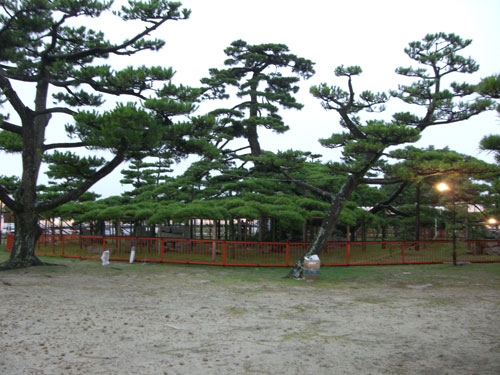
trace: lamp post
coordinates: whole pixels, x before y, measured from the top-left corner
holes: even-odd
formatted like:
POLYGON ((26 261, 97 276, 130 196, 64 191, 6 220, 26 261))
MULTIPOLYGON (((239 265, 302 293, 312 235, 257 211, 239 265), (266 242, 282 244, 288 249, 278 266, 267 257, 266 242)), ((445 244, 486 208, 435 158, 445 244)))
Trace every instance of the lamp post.
POLYGON ((455 191, 454 187, 444 182, 442 182, 436 185, 436 189, 441 192, 451 191, 452 203, 452 253, 453 265, 455 266, 457 265, 456 256, 456 218, 455 195, 455 191))

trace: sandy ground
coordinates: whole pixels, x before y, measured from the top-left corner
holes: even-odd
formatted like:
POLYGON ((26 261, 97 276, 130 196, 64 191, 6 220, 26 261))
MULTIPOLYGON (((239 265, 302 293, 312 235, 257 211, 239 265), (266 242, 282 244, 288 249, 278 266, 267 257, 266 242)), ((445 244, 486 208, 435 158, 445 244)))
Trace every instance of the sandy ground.
POLYGON ((463 288, 405 283, 373 287, 350 283, 339 287, 298 281, 262 283, 214 278, 214 272, 225 272, 219 268, 171 267, 165 273, 151 275, 112 269, 99 274, 62 272, 49 274, 42 272, 0 273, 0 373, 5 374, 344 374, 411 374, 500 375, 500 291, 496 288, 478 285, 464 295, 463 288))

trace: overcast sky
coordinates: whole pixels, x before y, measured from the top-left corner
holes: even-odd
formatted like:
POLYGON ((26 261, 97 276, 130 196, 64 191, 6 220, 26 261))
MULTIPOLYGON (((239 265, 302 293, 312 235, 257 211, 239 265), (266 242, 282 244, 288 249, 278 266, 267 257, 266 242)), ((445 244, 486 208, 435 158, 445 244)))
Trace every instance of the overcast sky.
MULTIPOLYGON (((472 45, 463 51, 464 55, 473 57, 480 65, 479 73, 462 78, 475 83, 483 77, 500 72, 500 24, 498 20, 500 0, 352 0, 348 1, 326 0, 254 0, 250 1, 226 0, 184 0, 183 5, 193 11, 188 21, 169 22, 155 35, 165 40, 167 44, 162 51, 137 59, 123 60, 120 64, 125 65, 150 63, 155 65, 172 66, 176 72, 175 82, 196 86, 201 78, 208 75, 208 69, 213 67, 222 68, 225 57, 223 51, 233 40, 242 39, 251 44, 266 43, 282 43, 287 45, 292 53, 315 62, 316 75, 301 84, 298 100, 306 106, 300 111, 288 110, 280 113, 292 130, 282 135, 260 132, 262 148, 273 151, 291 149, 308 150, 323 154, 325 160, 336 160, 337 154, 319 146, 317 140, 339 130, 338 118, 334 112, 327 112, 309 93, 310 86, 325 82, 332 85, 343 84, 333 74, 334 68, 341 64, 362 66, 363 74, 354 82, 359 91, 367 89, 378 92, 397 88, 398 84, 410 82, 393 73, 397 66, 408 66, 412 62, 403 51, 409 42, 422 39, 427 33, 452 32, 473 41, 472 45)), ((499 118, 492 111, 460 124, 429 128, 417 145, 424 146, 432 144, 439 148, 447 146, 451 149, 493 162, 492 156, 478 150, 478 142, 484 135, 499 132, 499 118)), ((94 186, 93 190, 105 196, 119 194, 126 188, 118 183, 121 175, 116 171, 94 186)), ((126 37, 128 30, 108 22, 99 22, 109 28, 110 38, 126 37)), ((11 174, 12 159, 3 157, 0 174, 11 174)), ((51 131, 48 136, 55 136, 58 132, 51 131)), ((457 76, 453 80, 462 80, 457 76)))

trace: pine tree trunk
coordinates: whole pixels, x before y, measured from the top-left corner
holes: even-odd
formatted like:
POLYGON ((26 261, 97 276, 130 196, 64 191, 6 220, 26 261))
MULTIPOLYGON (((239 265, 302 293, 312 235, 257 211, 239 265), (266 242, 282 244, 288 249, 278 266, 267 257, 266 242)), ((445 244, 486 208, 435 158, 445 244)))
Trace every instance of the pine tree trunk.
POLYGON ((255 125, 247 125, 247 137, 249 144, 252 156, 260 156, 262 153, 260 146, 259 140, 258 139, 257 126, 255 125))
MULTIPOLYGON (((248 140, 252 156, 261 156, 262 152, 258 138, 257 124, 252 123, 248 123, 246 131, 247 139, 248 140)), ((258 100, 256 92, 257 92, 258 84, 253 82, 251 85, 251 90, 250 99, 251 103, 250 108, 250 118, 257 118, 259 114, 257 104, 258 100)), ((256 167, 259 168, 258 164, 256 167)))
POLYGON ((332 202, 319 230, 312 243, 308 247, 306 251, 287 275, 286 278, 302 278, 304 270, 304 262, 305 258, 314 255, 320 256, 321 252, 326 245, 328 240, 333 232, 336 226, 342 210, 344 208, 345 204, 358 184, 360 179, 363 176, 350 175, 332 202))
POLYGON ((238 241, 242 241, 242 237, 241 224, 241 219, 238 218, 237 223, 237 239, 238 241))
POLYGON ((38 222, 38 218, 36 213, 27 211, 29 212, 19 212, 15 214, 15 233, 14 240, 9 260, 1 265, 0 264, 0 269, 7 269, 22 268, 37 265, 42 265, 43 263, 40 259, 35 256, 35 250, 36 244, 42 232, 38 222))
MULTIPOLYGON (((20 203, 14 211, 15 215, 15 232, 14 241, 9 260, 0 266, 0 269, 19 268, 43 264, 35 255, 35 246, 42 232, 39 223, 39 213, 35 210, 37 199, 37 182, 43 153, 42 148, 45 137, 45 129, 51 116, 50 112, 44 115, 36 115, 26 107, 22 116, 22 164, 23 172, 20 185, 14 195, 16 201, 20 203)), ((47 108, 48 80, 42 79, 38 81, 35 99, 35 111, 42 111, 47 108)))

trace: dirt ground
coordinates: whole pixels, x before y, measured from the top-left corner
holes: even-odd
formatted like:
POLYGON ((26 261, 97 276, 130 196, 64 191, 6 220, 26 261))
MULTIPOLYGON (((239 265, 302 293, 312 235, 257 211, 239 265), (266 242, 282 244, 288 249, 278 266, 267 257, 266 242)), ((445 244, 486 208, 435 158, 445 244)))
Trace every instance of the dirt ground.
MULTIPOLYGON (((151 273, 121 264, 106 269, 72 272, 71 267, 58 270, 52 268, 0 273, 0 374, 307 374, 377 374, 500 375, 500 291, 497 283, 454 281, 435 274, 426 281, 412 279, 413 268, 388 268, 393 278, 365 286, 362 281, 314 282, 283 280, 245 280, 235 271, 214 267, 165 266, 151 273)), ((255 273, 267 271, 255 269, 255 273)))

